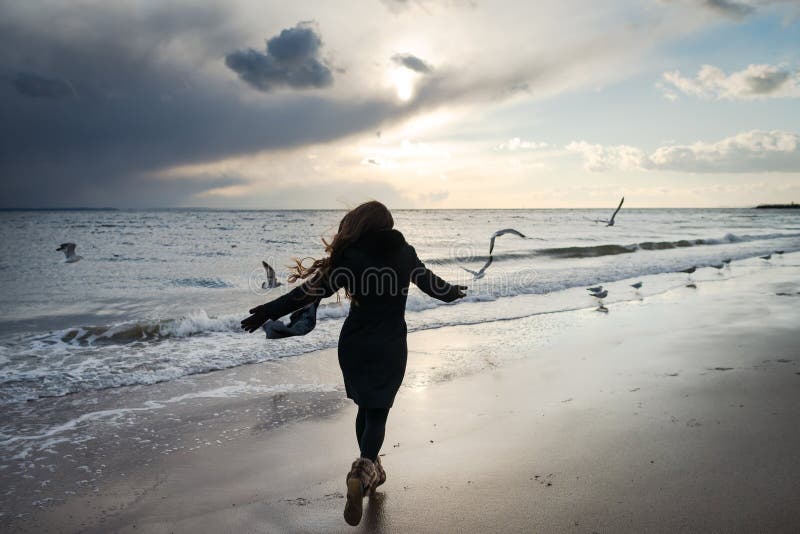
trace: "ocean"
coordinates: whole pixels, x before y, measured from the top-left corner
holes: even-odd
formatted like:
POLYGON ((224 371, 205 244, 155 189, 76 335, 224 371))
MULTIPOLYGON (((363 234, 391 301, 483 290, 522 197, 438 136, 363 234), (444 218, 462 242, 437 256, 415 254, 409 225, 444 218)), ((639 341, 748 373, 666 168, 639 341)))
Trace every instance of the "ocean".
MULTIPOLYGON (((344 297, 328 299, 320 309, 318 328, 307 337, 267 342, 262 333, 246 335, 238 327, 248 309, 286 291, 287 267, 295 257, 319 257, 322 251, 321 238, 334 232, 343 211, 225 211, 188 209, 128 211, 0 211, 3 252, 0 269, 0 404, 7 406, 48 397, 174 380, 185 376, 253 363, 289 358, 336 345, 338 331, 349 306, 344 297), (270 291, 261 290, 263 259, 275 267, 284 285, 270 291), (69 264, 56 249, 61 242, 76 242, 81 261, 69 264)), ((467 299, 444 305, 411 288, 406 318, 410 331, 506 319, 592 306, 595 301, 581 288, 602 283, 610 289, 605 303, 638 298, 668 289, 687 280, 681 269, 708 266, 729 258, 735 261, 725 271, 698 268, 694 280, 735 274, 738 261, 778 251, 800 251, 800 214, 793 210, 722 209, 623 209, 612 228, 591 221, 610 214, 599 210, 457 210, 394 211, 396 223, 426 265, 443 278, 470 286, 467 299), (478 270, 487 258, 489 235, 500 228, 516 228, 528 239, 508 235, 497 238, 493 263, 483 279, 476 281, 462 267, 478 270), (613 282, 644 280, 641 292, 613 282)))
MULTIPOLYGON (((142 440, 140 429, 204 423, 176 415, 188 402, 224 398, 243 403, 243 414, 255 399, 278 398, 269 405, 255 402, 265 428, 339 408, 345 400, 336 360, 320 358, 318 350, 334 348, 349 305, 343 294, 323 301, 316 329, 307 336, 267 341, 262 331, 245 335, 238 326, 250 308, 287 291, 287 268, 293 258, 320 257, 323 236, 331 236, 343 211, 227 211, 188 209, 172 210, 0 211, 3 251, 0 267, 0 466, 14 487, 49 477, 50 464, 39 461, 52 455, 87 453, 99 442, 142 440), (268 291, 260 288, 264 279, 263 260, 274 266, 283 285, 268 291), (63 242, 74 242, 82 259, 70 264, 56 248, 63 242)), ((592 221, 610 214, 599 210, 466 210, 394 211, 395 222, 428 267, 448 281, 469 286, 468 297, 450 304, 439 303, 412 286, 405 317, 410 331, 495 322, 498 344, 511 335, 525 335, 530 346, 548 341, 571 315, 558 312, 594 309, 599 303, 584 288, 602 283, 609 292, 603 302, 613 314, 613 303, 641 300, 694 282, 700 286, 786 262, 780 253, 765 261, 759 256, 800 250, 800 214, 793 210, 720 209, 622 209, 613 228, 592 221), (477 282, 462 267, 478 270, 486 261, 491 233, 502 228, 514 228, 528 236, 524 239, 508 234, 496 239, 493 264, 477 282), (529 318, 536 331, 513 333, 503 326, 508 319, 529 318), (733 260, 723 269, 712 268, 726 258, 733 260), (698 266, 691 278, 679 270, 698 266), (640 291, 629 285, 643 281, 640 291)), ((404 388, 418 388, 502 364, 491 351, 455 350, 443 355, 411 355, 404 388)), ((187 450, 174 435, 155 445, 151 438, 136 442, 165 451, 187 450)))

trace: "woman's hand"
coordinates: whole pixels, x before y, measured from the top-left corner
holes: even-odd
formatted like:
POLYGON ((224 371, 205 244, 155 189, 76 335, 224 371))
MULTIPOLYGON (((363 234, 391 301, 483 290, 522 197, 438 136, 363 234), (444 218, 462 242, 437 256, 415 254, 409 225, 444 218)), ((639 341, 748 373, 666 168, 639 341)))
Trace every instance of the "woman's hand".
POLYGON ((241 321, 241 328, 250 333, 252 333, 261 327, 268 319, 265 305, 261 305, 248 310, 252 315, 246 318, 241 321))
POLYGON ((468 286, 457 285, 453 286, 457 289, 457 299, 464 298, 466 295, 465 291, 468 289, 468 286))

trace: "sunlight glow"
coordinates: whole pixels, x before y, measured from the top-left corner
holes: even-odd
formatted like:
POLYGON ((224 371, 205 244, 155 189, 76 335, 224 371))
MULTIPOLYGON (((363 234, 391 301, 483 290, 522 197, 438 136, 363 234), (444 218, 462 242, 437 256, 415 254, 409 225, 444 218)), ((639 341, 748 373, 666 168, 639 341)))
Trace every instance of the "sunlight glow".
POLYGON ((413 95, 413 85, 415 74, 410 70, 404 67, 400 67, 398 68, 394 68, 390 73, 390 78, 396 92, 398 99, 404 102, 409 101, 413 95))

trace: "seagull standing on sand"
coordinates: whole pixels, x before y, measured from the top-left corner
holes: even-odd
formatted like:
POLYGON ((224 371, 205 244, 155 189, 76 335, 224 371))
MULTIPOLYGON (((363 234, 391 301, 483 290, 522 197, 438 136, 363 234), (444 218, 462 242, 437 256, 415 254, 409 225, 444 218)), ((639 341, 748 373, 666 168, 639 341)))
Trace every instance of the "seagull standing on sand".
POLYGON ((599 311, 607 314, 608 310, 603 304, 603 300, 608 294, 608 290, 603 290, 601 291, 592 293, 592 296, 598 299, 599 304, 596 311, 599 311))
POLYGON ((599 222, 606 223, 606 226, 614 226, 615 222, 615 217, 620 210, 624 202, 624 198, 623 196, 618 206, 612 215, 610 219, 606 220, 602 219, 598 219, 594 222, 599 222))
POLYGON ((592 293, 597 293, 603 290, 603 286, 601 285, 597 285, 599 286, 595 286, 587 288, 587 292, 588 291, 592 293))
POLYGON ((772 255, 773 254, 769 254, 765 256, 760 256, 760 258, 767 261, 771 259, 772 255))
POLYGON ((630 285, 633 288, 637 290, 641 289, 642 285, 643 287, 643 282, 640 281, 630 285))
POLYGON ((64 252, 66 258, 65 263, 74 263, 82 259, 83 257, 75 254, 76 243, 63 243, 55 250, 64 252))
POLYGON ((264 267, 266 275, 266 281, 261 284, 262 289, 272 289, 283 284, 277 280, 275 270, 266 262, 262 260, 262 266, 264 267))

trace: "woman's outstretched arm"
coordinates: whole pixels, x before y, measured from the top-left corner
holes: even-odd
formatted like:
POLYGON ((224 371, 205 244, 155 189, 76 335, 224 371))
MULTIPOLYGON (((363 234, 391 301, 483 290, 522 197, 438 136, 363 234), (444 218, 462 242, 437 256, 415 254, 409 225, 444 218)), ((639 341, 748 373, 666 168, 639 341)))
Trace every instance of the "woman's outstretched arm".
POLYGON ((464 292, 468 286, 454 285, 450 284, 425 267, 412 248, 415 266, 412 271, 411 276, 411 281, 419 287, 424 292, 432 297, 445 302, 451 302, 467 295, 464 292))
POLYGON ((249 310, 250 316, 241 321, 241 328, 251 333, 261 327, 268 319, 275 320, 303 307, 319 299, 329 297, 339 289, 335 283, 331 283, 328 277, 324 277, 321 284, 313 281, 307 281, 278 298, 249 310))

